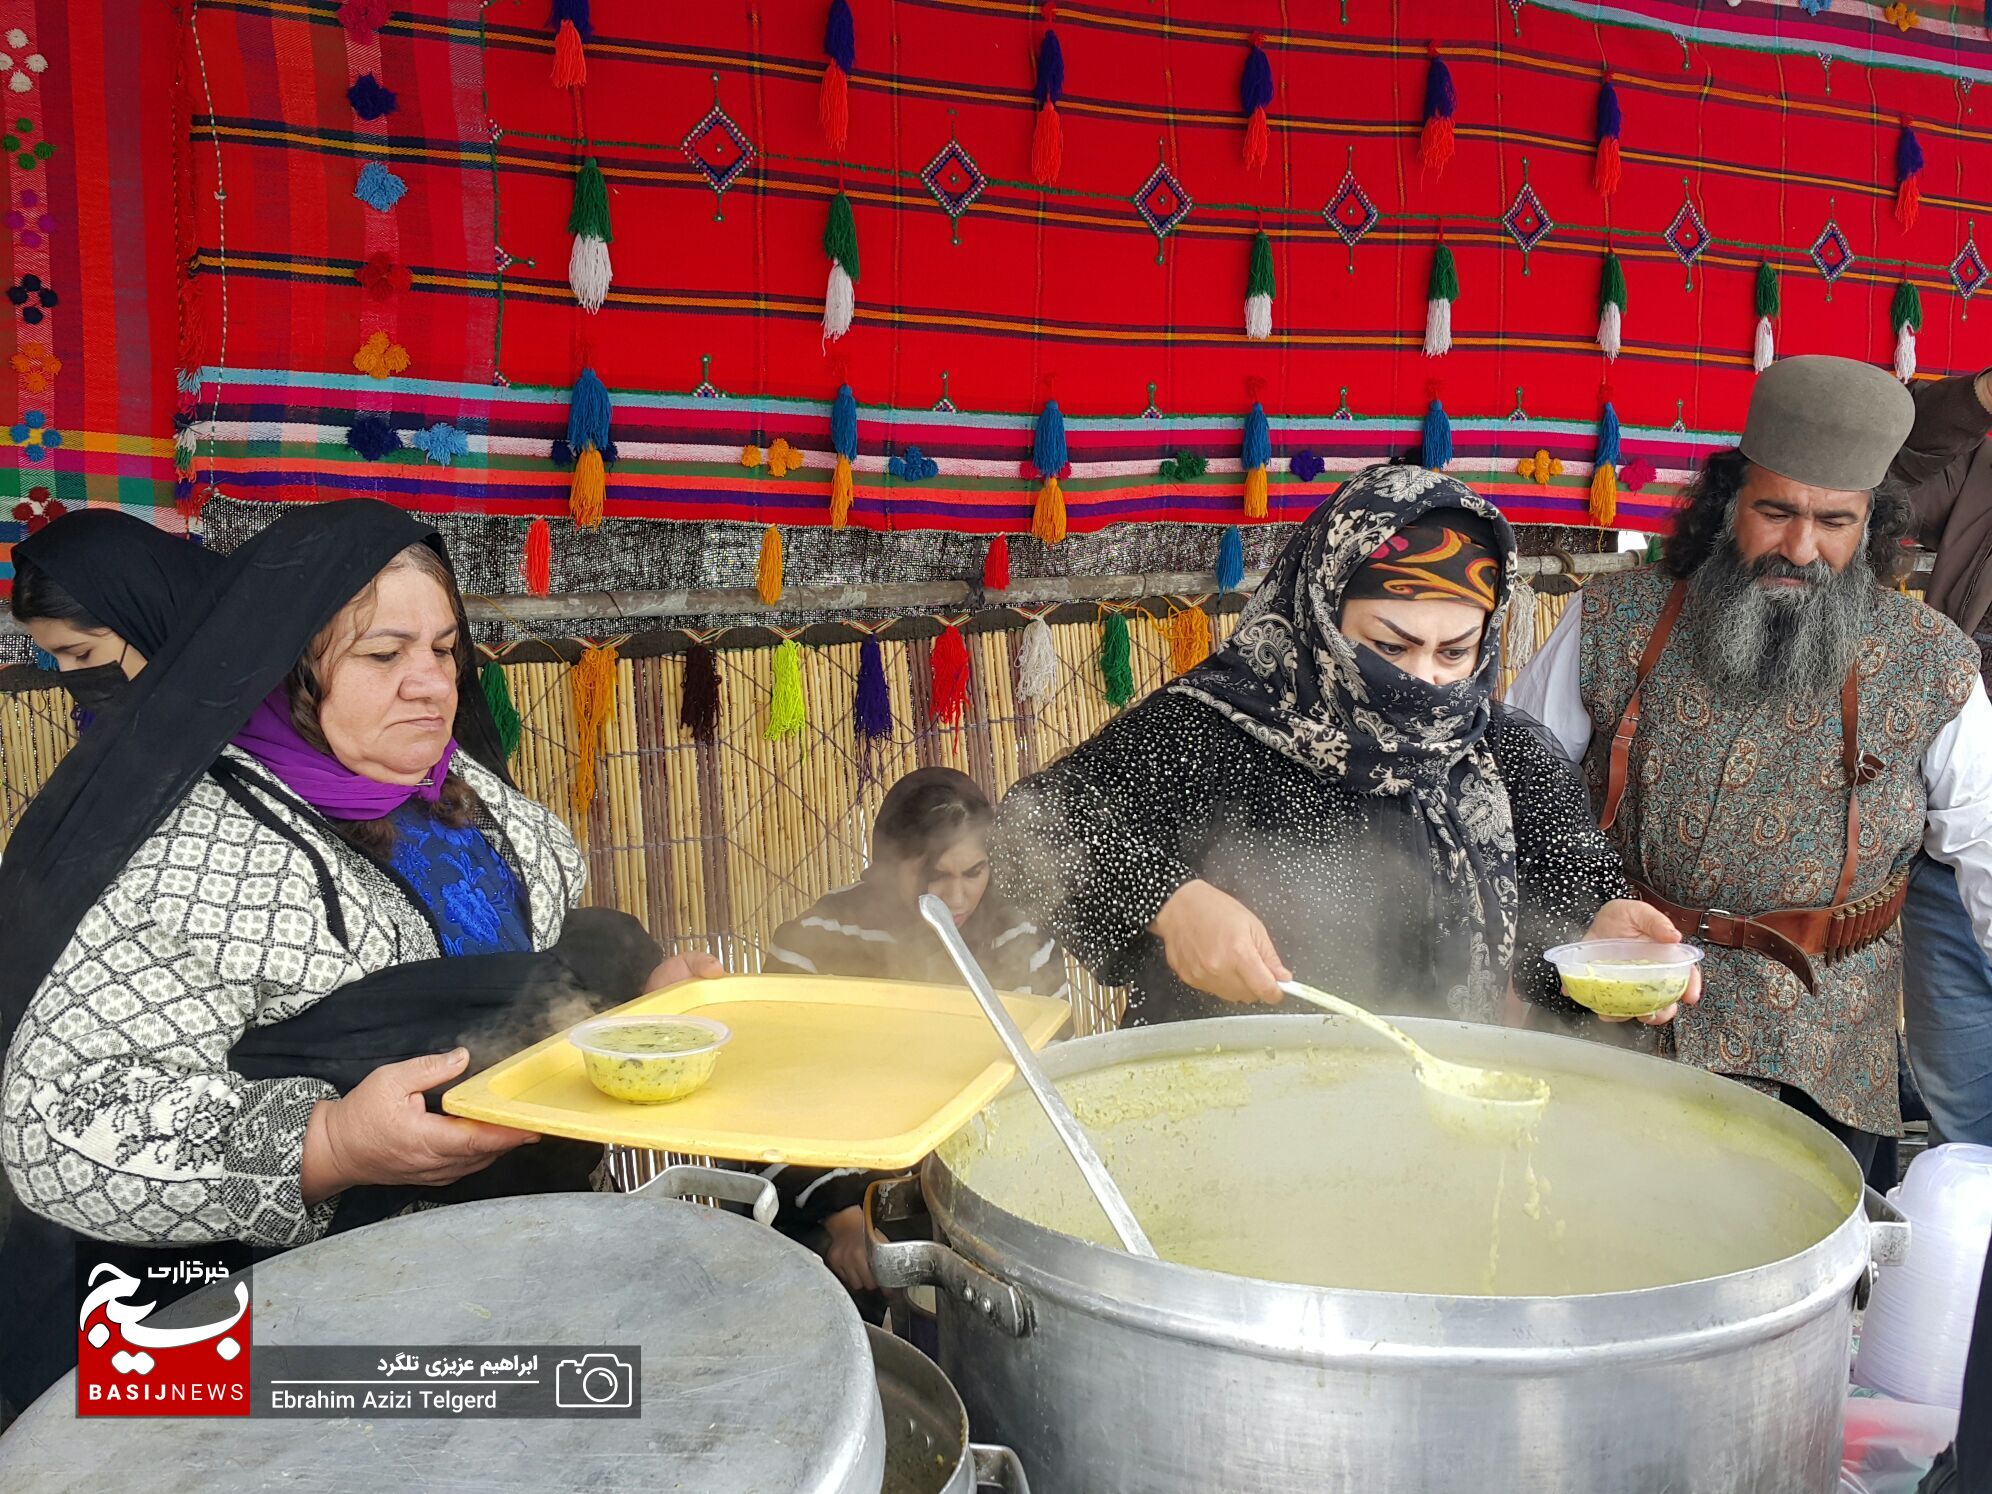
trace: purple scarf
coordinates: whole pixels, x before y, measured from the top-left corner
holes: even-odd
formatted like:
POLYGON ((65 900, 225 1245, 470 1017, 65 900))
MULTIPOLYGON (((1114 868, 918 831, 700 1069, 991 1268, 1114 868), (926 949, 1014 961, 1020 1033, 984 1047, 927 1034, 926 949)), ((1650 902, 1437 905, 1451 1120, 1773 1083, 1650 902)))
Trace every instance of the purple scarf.
POLYGON ((452 736, 435 767, 420 786, 379 782, 351 770, 329 754, 316 749, 301 736, 292 721, 286 692, 281 686, 264 700, 232 742, 276 775, 294 794, 328 817, 345 820, 373 820, 392 813, 413 797, 436 803, 458 744, 452 736))

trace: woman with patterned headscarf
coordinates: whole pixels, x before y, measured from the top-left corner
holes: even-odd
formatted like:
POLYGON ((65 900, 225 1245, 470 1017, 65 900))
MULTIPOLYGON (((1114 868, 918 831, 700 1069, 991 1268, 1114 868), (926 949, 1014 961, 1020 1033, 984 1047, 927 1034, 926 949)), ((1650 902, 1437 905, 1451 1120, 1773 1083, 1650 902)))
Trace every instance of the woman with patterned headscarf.
POLYGON ((1130 986, 1130 1024, 1226 1014, 1238 1004, 1305 1010, 1275 988, 1290 975, 1388 1013, 1498 1020, 1510 976, 1530 999, 1561 1004, 1543 948, 1576 936, 1678 938, 1671 925, 1636 901, 1592 815, 1583 786, 1526 721, 1495 705, 1501 629, 1517 559, 1512 531, 1494 507, 1458 481, 1417 467, 1381 466, 1359 473, 1297 530, 1247 607, 1227 647, 1152 696, 1053 767, 1019 785, 1004 803, 994 845, 999 883, 1104 982, 1130 986))

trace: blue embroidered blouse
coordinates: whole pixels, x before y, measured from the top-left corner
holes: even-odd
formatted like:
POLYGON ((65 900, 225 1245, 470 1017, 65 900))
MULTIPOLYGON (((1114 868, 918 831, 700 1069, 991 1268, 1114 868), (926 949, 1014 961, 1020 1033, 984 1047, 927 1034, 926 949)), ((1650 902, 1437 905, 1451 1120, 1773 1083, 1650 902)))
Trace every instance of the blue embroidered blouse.
POLYGON ((424 904, 435 923, 445 957, 533 950, 524 894, 512 869, 478 827, 451 827, 436 820, 428 810, 412 801, 391 816, 396 834, 389 863, 424 904))

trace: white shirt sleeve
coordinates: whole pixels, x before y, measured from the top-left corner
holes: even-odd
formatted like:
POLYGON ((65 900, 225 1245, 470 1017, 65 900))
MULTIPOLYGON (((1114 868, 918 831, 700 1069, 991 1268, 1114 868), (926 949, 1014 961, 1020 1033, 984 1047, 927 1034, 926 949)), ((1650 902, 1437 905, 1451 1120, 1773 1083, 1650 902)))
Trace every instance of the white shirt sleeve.
POLYGON ((1992 959, 1992 702, 1988 700, 1982 680, 1975 680, 1964 708, 1936 737, 1924 756, 1922 768, 1928 801, 1924 846, 1929 855, 1955 869, 1959 895, 1971 919, 1980 946, 1992 959))
POLYGON ((1528 714, 1547 727, 1571 763, 1580 763, 1589 744, 1594 728, 1581 698, 1580 661, 1581 596, 1572 596, 1548 639, 1517 677, 1506 694, 1505 702, 1528 714))

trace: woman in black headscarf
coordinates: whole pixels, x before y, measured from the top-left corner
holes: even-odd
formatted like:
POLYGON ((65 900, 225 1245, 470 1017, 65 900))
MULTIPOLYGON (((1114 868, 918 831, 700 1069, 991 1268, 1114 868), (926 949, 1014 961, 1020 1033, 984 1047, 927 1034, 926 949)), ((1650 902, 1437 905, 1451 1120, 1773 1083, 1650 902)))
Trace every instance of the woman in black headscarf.
POLYGON ((1252 599, 1227 647, 1120 718, 1065 759, 1015 789, 1002 807, 994 846, 999 887, 1032 911, 1104 982, 1130 985, 1129 1023, 1223 1015, 1242 1003, 1309 1011, 1276 990, 1290 974, 1382 1012, 1497 1021, 1511 973, 1523 995, 1556 1005, 1554 973, 1539 959, 1543 947, 1584 933, 1679 938, 1632 894, 1575 778, 1525 724, 1494 707, 1500 632, 1516 562, 1513 534, 1496 509, 1457 480, 1421 468, 1386 465, 1361 472, 1299 528, 1252 599))

